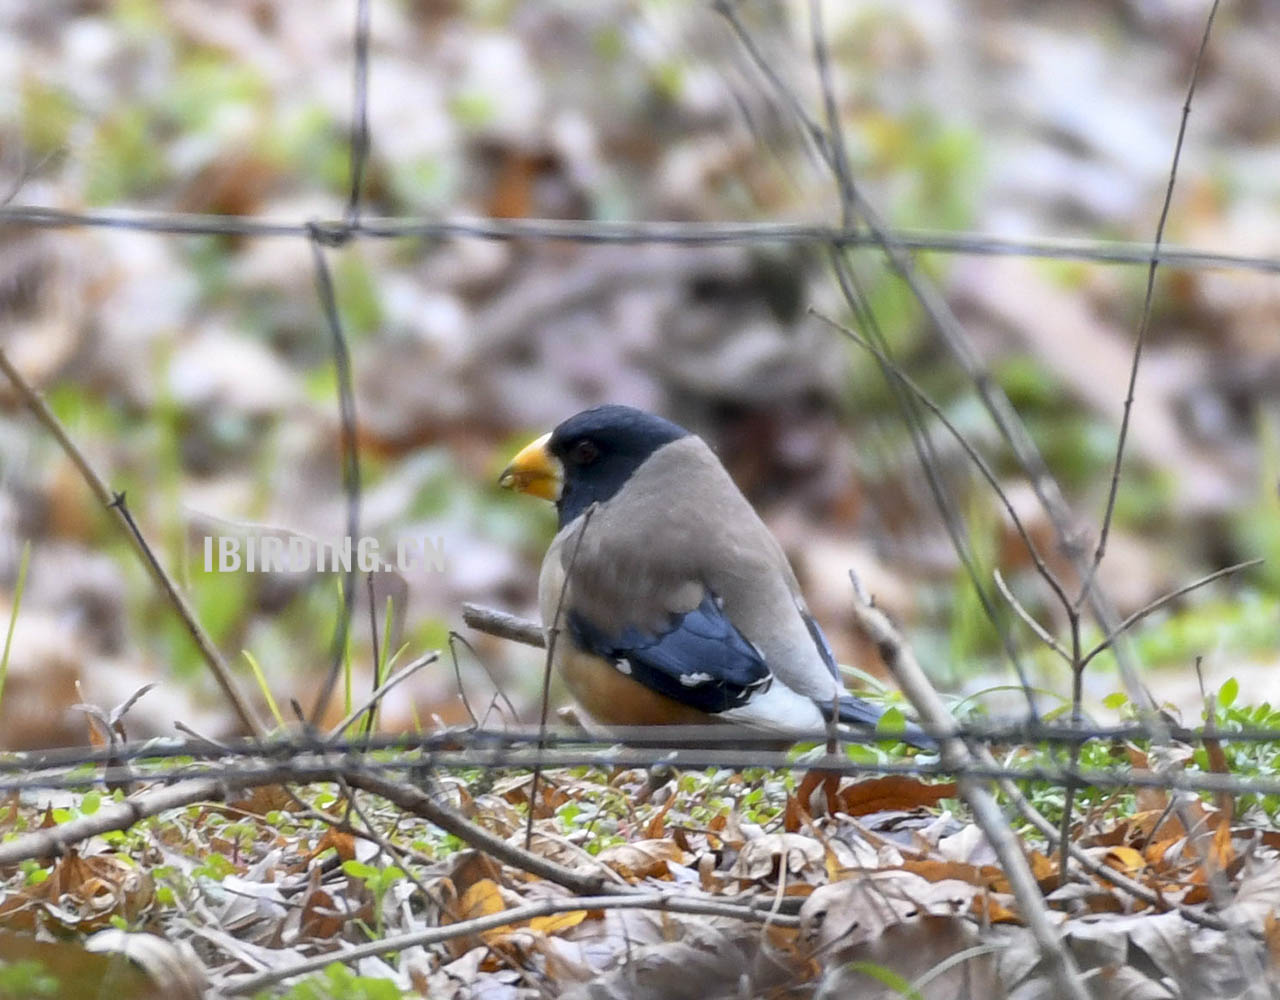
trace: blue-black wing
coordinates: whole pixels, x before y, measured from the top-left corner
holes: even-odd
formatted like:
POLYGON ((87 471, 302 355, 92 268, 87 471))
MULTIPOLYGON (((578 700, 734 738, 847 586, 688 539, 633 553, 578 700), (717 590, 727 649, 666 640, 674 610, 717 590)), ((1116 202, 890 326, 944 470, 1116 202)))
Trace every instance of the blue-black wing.
POLYGON ((742 635, 724 613, 714 596, 709 593, 695 609, 673 617, 663 630, 654 635, 629 626, 614 634, 570 610, 565 619, 570 639, 580 648, 603 658, 645 686, 682 703, 711 714, 739 707, 770 686, 772 675, 759 650, 742 635))

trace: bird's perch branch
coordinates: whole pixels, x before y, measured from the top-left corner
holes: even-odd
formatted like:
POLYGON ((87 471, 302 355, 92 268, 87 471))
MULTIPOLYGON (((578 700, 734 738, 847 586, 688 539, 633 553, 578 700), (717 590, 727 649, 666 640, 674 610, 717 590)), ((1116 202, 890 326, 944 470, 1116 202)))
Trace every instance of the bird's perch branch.
POLYGON ((466 625, 478 631, 538 648, 545 648, 546 642, 541 624, 503 612, 466 602, 463 606, 463 619, 466 625))

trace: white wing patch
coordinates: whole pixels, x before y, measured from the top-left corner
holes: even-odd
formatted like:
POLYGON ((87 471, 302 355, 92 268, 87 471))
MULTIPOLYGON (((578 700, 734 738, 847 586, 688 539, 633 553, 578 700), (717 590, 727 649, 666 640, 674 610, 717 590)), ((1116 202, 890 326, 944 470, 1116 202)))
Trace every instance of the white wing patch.
POLYGON ((821 731, 826 727, 823 715, 813 700, 779 683, 770 686, 754 695, 746 705, 720 713, 720 719, 767 731, 790 733, 812 733, 821 731))
POLYGON ((679 679, 682 685, 686 687, 696 687, 710 682, 714 679, 711 674, 704 672, 694 672, 692 673, 683 673, 679 675, 679 679))

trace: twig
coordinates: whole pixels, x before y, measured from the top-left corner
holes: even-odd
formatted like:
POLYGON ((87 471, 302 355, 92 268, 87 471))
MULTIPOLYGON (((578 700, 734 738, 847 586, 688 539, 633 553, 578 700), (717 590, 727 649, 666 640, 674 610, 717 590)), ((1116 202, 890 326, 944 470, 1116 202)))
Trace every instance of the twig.
POLYGON ((1026 609, 1010 590, 999 569, 995 568, 993 572, 993 577, 999 590, 1011 607, 1019 617, 1046 646, 1056 653, 1069 664, 1071 660, 1071 655, 1026 609))
POLYGON ((362 703, 330 729, 328 736, 329 741, 335 740, 345 729, 359 718, 361 714, 368 711, 382 699, 389 691, 420 670, 438 661, 440 655, 438 651, 431 651, 414 660, 388 678, 362 703))
POLYGON ((864 599, 855 576, 851 573, 855 591, 854 613, 858 623, 876 644, 881 656, 919 716, 939 733, 942 762, 957 771, 960 796, 965 800, 996 855, 1018 903, 1021 914, 1047 962, 1059 996, 1073 1000, 1087 1000, 1074 959, 1059 938, 1019 842, 989 790, 966 772, 974 760, 965 744, 954 735, 957 726, 908 647, 886 616, 864 599))
MULTIPOLYGON (((919 298, 921 306, 940 327, 949 318, 953 327, 960 327, 943 302, 940 310, 928 297, 940 298, 930 286, 920 284, 909 264, 883 239, 885 228, 857 189, 843 147, 841 122, 836 108, 819 4, 810 4, 815 59, 821 80, 824 104, 828 118, 828 132, 824 132, 779 75, 744 26, 730 0, 717 0, 713 7, 725 17, 754 64, 786 104, 832 171, 841 198, 842 220, 846 226, 859 214, 878 238, 878 244, 919 298)), ((887 370, 885 375, 912 432, 911 437, 936 504, 953 545, 970 578, 981 605, 996 631, 1022 685, 1030 716, 1037 712, 1030 683, 1011 637, 985 587, 968 544, 964 528, 937 472, 938 464, 930 438, 910 398, 901 396, 887 370)), ((829 246, 829 256, 841 290, 851 310, 868 333, 883 342, 875 318, 853 272, 837 245, 829 246)))
MULTIPOLYGON (((540 706, 538 749, 545 747, 545 738, 549 709, 550 687, 556 644, 562 628, 563 606, 579 553, 591 519, 597 508, 593 502, 582 514, 570 559, 564 570, 564 575, 558 595, 552 622, 548 628, 540 706)), ((525 848, 529 849, 532 839, 533 825, 542 768, 535 766, 532 773, 525 833, 525 848)))
MULTIPOLYGON (((1226 930, 1228 925, 1216 917, 1182 905, 1172 906, 1160 894, 1101 861, 1073 843, 1068 843, 1069 856, 1091 874, 1106 881, 1127 894, 1161 911, 1176 909, 1185 920, 1215 930, 1226 930)), ((998 786, 1026 821, 1032 824, 1046 840, 1050 851, 1060 850, 1061 842, 1059 830, 1031 804, 1012 781, 1002 780, 998 786)), ((978 755, 985 763, 996 764, 987 751, 981 750, 978 755)))
POLYGON ((1135 341, 1107 501, 1097 544, 1089 570, 1084 576, 1076 604, 1080 606, 1089 592, 1099 566, 1104 557, 1114 514, 1142 353, 1149 327, 1156 272, 1159 265, 1158 256, 1171 204, 1194 95, 1220 0, 1213 0, 1205 23, 1201 41, 1194 60, 1191 76, 1183 106, 1166 188, 1153 243, 1153 252, 1148 269, 1141 317, 1135 341))
MULTIPOLYGON (((941 293, 919 274, 911 258, 866 198, 862 195, 844 165, 843 154, 834 150, 831 141, 757 47, 729 0, 716 0, 715 9, 724 15, 753 62, 787 104, 834 173, 843 203, 856 209, 895 272, 902 278, 949 350, 972 381, 980 399, 1023 470, 1055 530, 1060 546, 1083 577, 1087 572, 1071 514, 1060 487, 1002 388, 969 342, 964 328, 941 293)), ((1141 679, 1132 658, 1123 646, 1117 646, 1117 661, 1126 687, 1136 705, 1141 703, 1141 679)), ((1116 614, 1097 586, 1088 589, 1088 603, 1104 631, 1110 631, 1116 614)), ((971 570, 974 586, 988 616, 992 614, 984 587, 971 570)), ((822 39, 815 37, 815 57, 822 72, 825 59, 822 39)), ((1163 721, 1154 716, 1150 722, 1154 735, 1164 733, 1163 721)), ((1018 670, 1031 709, 1030 685, 1018 670)), ((855 298, 849 301, 856 315, 859 307, 855 298)), ((1000 636, 1010 648, 1003 628, 1000 636)), ((815 27, 821 27, 815 11, 815 27)), ((823 96, 831 89, 828 81, 823 96)), ((956 547, 963 560, 966 554, 956 547)))
POLYGON ((960 446, 994 492, 1018 534, 1038 574, 1054 592, 1062 604, 1069 608, 1071 602, 1056 575, 1049 568, 1025 525, 989 464, 968 439, 954 424, 942 409, 904 369, 861 335, 815 309, 810 309, 810 313, 839 332, 870 353, 938 420, 960 446))
POLYGON ((457 632, 450 630, 448 634, 448 647, 456 685, 459 697, 470 721, 471 728, 480 729, 483 723, 476 715, 471 705, 463 679, 458 658, 455 640, 465 642, 457 632))
POLYGON ((469 603, 463 603, 463 621, 471 628, 488 634, 538 648, 546 648, 546 638, 543 628, 539 623, 500 611, 469 603))
POLYGON ((95 813, 78 817, 57 826, 26 832, 0 845, 0 867, 25 860, 58 857, 71 845, 111 831, 127 829, 146 817, 206 800, 216 801, 224 798, 228 785, 220 778, 200 778, 138 793, 119 802, 104 803, 95 813))
POLYGON ((602 875, 585 875, 551 861, 509 842, 473 823, 412 785, 394 782, 363 770, 352 769, 343 772, 348 784, 379 795, 404 810, 425 819, 480 851, 506 864, 560 885, 577 894, 593 895, 612 891, 616 884, 602 875))
POLYGON ((1222 568, 1199 578, 1154 600, 1147 605, 1130 615, 1096 646, 1084 656, 1083 662, 1086 666, 1091 660, 1110 646, 1117 636, 1172 601, 1221 578, 1264 563, 1265 559, 1260 557, 1248 560, 1222 568))
MULTIPOLYGON (((519 714, 485 658, 479 656, 472 644, 458 632, 450 630, 449 637, 451 651, 454 655, 455 672, 460 692, 462 694, 462 683, 457 664, 456 652, 453 648, 454 641, 461 644, 475 659, 485 673, 494 689, 494 698, 502 700, 506 705, 511 720, 519 723, 519 714)), ((539 640, 536 644, 540 649, 543 645, 541 628, 535 623, 529 623, 537 632, 539 640)), ((466 604, 464 608, 464 620, 465 622, 468 609, 483 610, 474 605, 466 604)), ((515 621, 522 621, 514 616, 503 615, 515 621)), ((492 702, 485 715, 494 707, 492 702)), ((491 612, 497 616, 503 613, 491 612)))
MULTIPOLYGON (((58 826, 32 831, 0 845, 0 866, 32 858, 56 857, 72 844, 109 831, 126 829, 146 817, 204 800, 221 801, 233 790, 296 781, 300 769, 292 763, 252 771, 243 769, 216 778, 204 777, 138 793, 119 803, 104 805, 94 814, 77 818, 58 826)), ((613 891, 616 886, 602 875, 584 875, 511 844, 475 824, 412 785, 398 783, 358 769, 322 763, 304 779, 308 781, 344 781, 351 786, 380 796, 402 809, 428 821, 500 861, 581 894, 592 895, 613 891)))
POLYGON ((200 624, 194 611, 160 563, 125 505, 124 494, 113 492, 96 472, 41 397, 12 363, 6 353, 0 348, 0 368, 30 411, 54 438, 99 502, 116 515, 145 569, 162 592, 195 645, 246 730, 255 737, 262 737, 265 732, 249 705, 240 694, 228 665, 212 639, 200 624))
MULTIPOLYGON (((402 852, 392 843, 390 839, 377 830, 358 802, 357 794, 343 780, 338 783, 352 810, 364 826, 363 831, 355 827, 348 819, 339 821, 326 816, 326 821, 337 827, 341 827, 347 832, 376 844, 391 860, 426 898, 439 910, 445 910, 445 902, 440 896, 418 878, 402 852)), ((381 914, 375 914, 375 918, 380 920, 381 914)))
POLYGON ((452 940, 554 914, 583 910, 644 909, 729 918, 791 928, 799 927, 799 918, 771 913, 767 908, 732 904, 713 899, 700 899, 683 893, 645 892, 625 895, 575 897, 567 900, 544 900, 461 922, 390 937, 304 960, 286 967, 233 980, 222 990, 229 995, 251 994, 289 978, 322 968, 335 961, 351 962, 359 959, 452 940))
MULTIPOLYGON (((369 617, 371 648, 371 696, 374 700, 366 704, 370 709, 376 704, 376 695, 384 680, 380 675, 381 666, 379 634, 373 571, 368 571, 365 578, 369 617)), ((376 721, 376 711, 371 710, 362 727, 362 732, 366 737, 372 734, 376 721)), ((391 639, 390 634, 386 638, 389 645, 391 639)))

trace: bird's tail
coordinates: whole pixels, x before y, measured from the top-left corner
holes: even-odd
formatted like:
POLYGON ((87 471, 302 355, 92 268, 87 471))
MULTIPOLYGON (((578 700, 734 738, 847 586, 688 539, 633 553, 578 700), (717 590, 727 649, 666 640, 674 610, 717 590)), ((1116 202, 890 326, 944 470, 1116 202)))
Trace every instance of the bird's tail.
MULTIPOLYGON (((884 712, 875 706, 851 695, 845 695, 840 699, 837 719, 840 723, 863 728, 875 728, 884 712)), ((891 735, 919 749, 932 750, 937 748, 937 742, 916 725, 908 722, 902 730, 891 735)), ((830 718, 830 706, 825 706, 823 714, 830 718)))

